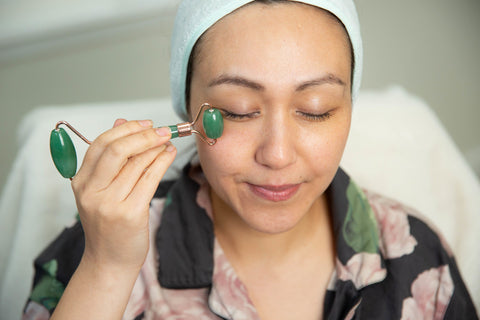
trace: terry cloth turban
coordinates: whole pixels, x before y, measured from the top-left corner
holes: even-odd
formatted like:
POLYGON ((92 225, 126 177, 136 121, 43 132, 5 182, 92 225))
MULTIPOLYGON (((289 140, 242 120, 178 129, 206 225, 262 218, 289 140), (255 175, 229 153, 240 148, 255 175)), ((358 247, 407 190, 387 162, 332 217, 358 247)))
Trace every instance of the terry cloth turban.
MULTIPOLYGON (((170 70, 170 77, 173 107, 175 111, 181 118, 186 119, 188 118, 185 99, 186 77, 188 62, 193 47, 202 34, 210 27, 223 17, 246 4, 252 2, 252 0, 183 0, 179 6, 173 29, 170 70)), ((346 29, 350 39, 353 48, 355 64, 353 72, 352 95, 354 100, 359 90, 361 80, 363 52, 362 43, 358 18, 355 6, 353 0, 292 0, 321 8, 333 14, 342 22, 346 29)))

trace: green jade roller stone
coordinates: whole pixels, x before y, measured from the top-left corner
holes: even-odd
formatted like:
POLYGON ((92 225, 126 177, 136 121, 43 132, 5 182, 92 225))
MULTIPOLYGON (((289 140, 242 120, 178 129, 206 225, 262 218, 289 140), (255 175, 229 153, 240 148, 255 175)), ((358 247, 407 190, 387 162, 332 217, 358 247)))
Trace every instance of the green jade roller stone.
POLYGON ((53 161, 57 169, 64 178, 71 178, 75 175, 77 167, 77 158, 75 149, 73 143, 71 139, 67 133, 63 128, 53 129, 50 136, 50 150, 53 161))
POLYGON ((203 125, 206 135, 211 139, 216 139, 222 136, 224 127, 222 114, 219 110, 214 108, 210 108, 204 112, 203 119, 203 125))

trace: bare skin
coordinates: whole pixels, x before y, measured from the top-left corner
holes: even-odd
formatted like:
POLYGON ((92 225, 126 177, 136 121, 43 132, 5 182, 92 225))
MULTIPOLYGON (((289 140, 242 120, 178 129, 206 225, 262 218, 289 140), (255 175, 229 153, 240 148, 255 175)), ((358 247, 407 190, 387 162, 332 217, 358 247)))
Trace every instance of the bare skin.
POLYGON ((51 319, 120 319, 123 314, 135 281, 144 262, 149 248, 149 231, 148 227, 149 211, 149 204, 159 182, 174 159, 176 152, 174 147, 169 143, 170 133, 168 129, 153 129, 151 121, 129 121, 119 119, 114 123, 114 128, 104 133, 95 140, 89 148, 79 171, 72 181, 72 185, 85 234, 85 250, 79 266, 69 283, 51 319))

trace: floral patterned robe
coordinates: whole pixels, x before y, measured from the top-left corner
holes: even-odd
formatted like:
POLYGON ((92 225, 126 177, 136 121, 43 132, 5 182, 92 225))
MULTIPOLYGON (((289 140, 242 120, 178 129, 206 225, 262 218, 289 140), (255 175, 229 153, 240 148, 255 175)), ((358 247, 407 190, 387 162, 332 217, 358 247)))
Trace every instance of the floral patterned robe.
MULTIPOLYGON (((359 188, 340 168, 327 191, 333 221, 337 253, 336 264, 324 300, 324 319, 478 319, 471 299, 459 273, 451 251, 441 236, 419 218, 415 211, 397 202, 359 188)), ((187 166, 178 181, 161 183, 151 203, 150 211, 151 245, 146 261, 137 279, 124 315, 123 319, 236 319, 255 320, 259 317, 245 287, 236 274, 214 236, 208 186, 198 168, 187 166)), ((48 320, 81 258, 84 247, 84 233, 78 221, 73 227, 66 229, 35 261, 35 277, 31 294, 24 311, 23 320, 48 320)))

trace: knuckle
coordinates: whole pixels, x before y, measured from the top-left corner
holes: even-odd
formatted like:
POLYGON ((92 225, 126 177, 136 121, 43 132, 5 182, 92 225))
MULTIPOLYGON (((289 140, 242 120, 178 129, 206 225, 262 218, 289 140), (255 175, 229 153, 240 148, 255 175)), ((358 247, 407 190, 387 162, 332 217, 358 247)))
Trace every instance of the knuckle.
POLYGON ((108 145, 105 152, 109 155, 114 157, 118 157, 123 155, 125 148, 125 147, 121 140, 117 140, 108 145))
POLYGON ((89 149, 93 149, 96 146, 104 146, 106 144, 107 138, 107 133, 109 132, 104 132, 95 139, 92 143, 89 149))
POLYGON ((95 150, 104 148, 108 143, 109 141, 109 131, 106 131, 97 137, 92 143, 89 148, 89 150, 95 150))
MULTIPOLYGON (((101 134, 93 141, 91 146, 96 146, 102 148, 103 148, 110 144, 112 139, 116 136, 116 134, 112 134, 112 130, 118 130, 117 128, 113 128, 111 129, 106 131, 101 134)), ((138 123, 137 121, 128 121, 123 124, 120 125, 121 129, 121 130, 125 132, 125 134, 129 134, 137 131, 142 128, 138 123)))
POLYGON ((86 151, 83 161, 83 163, 88 164, 94 163, 102 153, 105 149, 107 145, 106 140, 107 139, 101 139, 97 138, 97 139, 93 141, 86 151))
POLYGON ((103 147, 103 143, 96 140, 94 140, 91 144, 86 150, 83 162, 86 163, 87 163, 94 160, 100 149, 101 150, 103 147))
POLYGON ((137 131, 144 128, 137 122, 139 121, 132 120, 127 122, 123 125, 127 128, 128 131, 132 132, 137 131))

